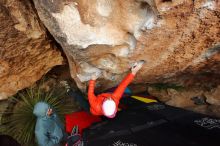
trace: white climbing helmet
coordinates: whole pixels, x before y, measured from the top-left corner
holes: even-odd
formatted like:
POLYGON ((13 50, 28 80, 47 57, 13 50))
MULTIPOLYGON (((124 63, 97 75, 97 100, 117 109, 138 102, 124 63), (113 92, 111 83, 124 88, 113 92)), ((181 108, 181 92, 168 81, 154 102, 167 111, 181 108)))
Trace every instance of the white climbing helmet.
POLYGON ((116 107, 116 103, 110 98, 108 98, 104 100, 102 105, 102 109, 105 116, 109 118, 114 118, 116 114, 116 109, 117 111, 116 107))

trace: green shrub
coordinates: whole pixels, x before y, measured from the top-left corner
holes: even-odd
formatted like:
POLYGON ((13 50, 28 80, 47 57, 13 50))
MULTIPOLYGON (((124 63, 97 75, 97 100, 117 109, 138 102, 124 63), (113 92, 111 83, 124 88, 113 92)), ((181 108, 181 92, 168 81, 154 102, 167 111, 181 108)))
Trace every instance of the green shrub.
POLYGON ((65 98, 66 98, 64 90, 60 89, 61 88, 52 87, 49 91, 45 91, 41 86, 43 84, 42 82, 30 88, 24 90, 20 92, 15 96, 10 98, 12 100, 11 104, 13 108, 9 109, 3 114, 1 123, 0 132, 9 135, 16 139, 22 146, 31 145, 36 145, 35 140, 34 131, 36 122, 36 118, 33 114, 33 112, 34 106, 37 102, 42 101, 46 102, 53 107, 56 113, 58 114, 62 121, 64 121, 64 114, 66 114, 72 112, 74 108, 73 104, 70 102, 65 102, 65 98))

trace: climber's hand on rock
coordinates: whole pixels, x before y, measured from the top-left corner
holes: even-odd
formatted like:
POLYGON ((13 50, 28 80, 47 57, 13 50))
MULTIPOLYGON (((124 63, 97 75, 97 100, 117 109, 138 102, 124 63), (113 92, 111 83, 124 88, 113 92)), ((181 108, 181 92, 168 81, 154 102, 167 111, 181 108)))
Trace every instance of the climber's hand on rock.
POLYGON ((91 77, 92 80, 96 80, 98 77, 95 72, 91 77))
POLYGON ((137 62, 131 67, 131 70, 132 74, 136 75, 136 74, 142 67, 145 62, 144 60, 141 60, 137 62))

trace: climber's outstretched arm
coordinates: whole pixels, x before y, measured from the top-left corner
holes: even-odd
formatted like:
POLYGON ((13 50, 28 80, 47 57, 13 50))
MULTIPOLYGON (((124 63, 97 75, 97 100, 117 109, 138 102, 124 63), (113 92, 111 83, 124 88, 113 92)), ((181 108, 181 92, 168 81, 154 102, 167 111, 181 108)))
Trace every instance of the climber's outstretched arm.
POLYGON ((96 97, 94 93, 95 87, 95 81, 97 78, 97 76, 95 75, 93 75, 91 81, 90 79, 89 83, 88 98, 90 105, 93 105, 94 101, 95 103, 96 97))
POLYGON ((135 75, 131 73, 129 73, 122 81, 114 92, 113 95, 113 97, 115 101, 119 101, 123 94, 126 88, 130 83, 133 79, 135 75))
POLYGON ((88 99, 91 106, 94 102, 96 98, 96 97, 94 93, 95 84, 95 80, 90 80, 89 83, 88 98, 88 99))
POLYGON ((127 75, 119 85, 115 91, 114 90, 113 97, 115 101, 119 101, 123 94, 125 89, 126 89, 126 88, 132 81, 137 72, 140 70, 145 62, 146 61, 140 60, 142 61, 139 61, 133 65, 131 69, 131 73, 127 75))

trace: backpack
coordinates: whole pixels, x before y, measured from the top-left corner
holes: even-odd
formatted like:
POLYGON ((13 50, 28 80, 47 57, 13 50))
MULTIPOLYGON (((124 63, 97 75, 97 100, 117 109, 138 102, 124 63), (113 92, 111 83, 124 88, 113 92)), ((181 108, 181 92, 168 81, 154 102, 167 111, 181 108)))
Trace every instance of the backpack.
POLYGON ((81 135, 80 136, 78 126, 74 126, 73 128, 70 136, 68 136, 66 145, 64 146, 83 146, 83 143, 81 135))

